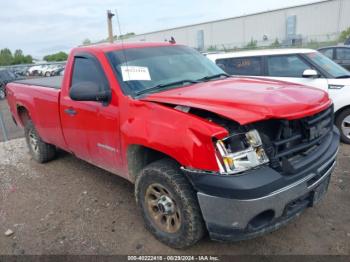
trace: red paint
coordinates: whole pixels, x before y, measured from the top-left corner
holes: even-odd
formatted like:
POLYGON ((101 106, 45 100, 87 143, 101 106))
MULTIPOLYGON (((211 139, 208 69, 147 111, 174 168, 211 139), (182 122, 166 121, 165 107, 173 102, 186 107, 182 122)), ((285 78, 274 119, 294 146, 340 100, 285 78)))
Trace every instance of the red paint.
POLYGON ((310 88, 301 88, 291 84, 244 78, 234 78, 203 83, 153 94, 137 100, 123 94, 108 62, 105 56, 104 52, 126 48, 138 48, 169 45, 168 43, 145 43, 129 44, 119 45, 103 45, 75 48, 68 60, 61 91, 49 88, 12 83, 7 85, 9 106, 16 121, 22 123, 17 111, 17 106, 24 106, 28 111, 41 137, 46 141, 72 153, 87 161, 128 178, 127 161, 127 150, 130 145, 142 145, 159 151, 175 159, 183 166, 206 170, 218 171, 218 167, 214 156, 213 137, 223 138, 228 135, 227 131, 222 127, 193 115, 178 111, 161 103, 190 106, 207 110, 231 119, 241 124, 250 123, 264 119, 277 118, 295 119, 314 114, 322 110, 331 104, 327 94, 322 91, 310 88), (112 89, 112 100, 108 107, 96 102, 84 102, 72 101, 68 95, 71 77, 74 54, 82 51, 94 55, 100 62, 112 89), (68 116, 63 111, 68 108, 74 108, 77 112, 76 117, 68 116), (107 150, 97 145, 103 145, 115 150, 107 150))

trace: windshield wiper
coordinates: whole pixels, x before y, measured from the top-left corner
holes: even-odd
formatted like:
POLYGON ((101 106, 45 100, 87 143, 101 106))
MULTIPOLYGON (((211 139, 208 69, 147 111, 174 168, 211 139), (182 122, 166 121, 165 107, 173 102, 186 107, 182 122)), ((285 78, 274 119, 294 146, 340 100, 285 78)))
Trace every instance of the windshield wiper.
POLYGON ((199 81, 195 80, 190 80, 184 79, 186 80, 182 80, 168 83, 163 84, 159 84, 153 87, 138 91, 137 93, 136 91, 136 95, 140 95, 142 94, 149 93, 162 90, 166 87, 169 87, 178 85, 183 86, 188 83, 188 84, 192 84, 199 83, 199 81))
POLYGON ((228 78, 229 77, 231 77, 231 75, 224 73, 221 73, 213 75, 209 76, 206 76, 197 80, 198 81, 207 81, 217 78, 224 76, 228 78))
POLYGON ((350 78, 350 75, 343 75, 336 77, 336 79, 346 78, 350 78))

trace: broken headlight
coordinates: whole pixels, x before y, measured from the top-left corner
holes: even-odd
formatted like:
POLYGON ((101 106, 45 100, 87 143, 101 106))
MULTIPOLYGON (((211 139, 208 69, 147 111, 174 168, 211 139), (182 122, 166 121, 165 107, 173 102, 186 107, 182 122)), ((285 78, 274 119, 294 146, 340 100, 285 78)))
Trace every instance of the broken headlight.
POLYGON ((269 162, 268 156, 266 154, 263 148, 261 139, 259 134, 257 130, 252 130, 246 133, 235 134, 228 137, 224 139, 216 141, 217 159, 221 174, 234 174, 246 171, 253 168, 269 162))

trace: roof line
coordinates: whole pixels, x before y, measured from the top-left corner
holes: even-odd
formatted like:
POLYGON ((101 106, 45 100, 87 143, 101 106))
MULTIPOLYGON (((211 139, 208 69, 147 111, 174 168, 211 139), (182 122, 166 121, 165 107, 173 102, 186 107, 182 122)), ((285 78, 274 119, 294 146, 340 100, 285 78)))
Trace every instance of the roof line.
POLYGON ((211 23, 218 22, 220 22, 228 20, 235 19, 252 16, 267 13, 283 10, 300 7, 318 4, 332 1, 336 1, 334 0, 318 0, 316 1, 304 4, 294 6, 284 7, 276 9, 268 10, 255 13, 226 18, 197 23, 195 24, 181 26, 164 29, 138 34, 134 35, 136 36, 140 36, 154 33, 158 33, 167 31, 172 30, 185 28, 195 26, 211 23))

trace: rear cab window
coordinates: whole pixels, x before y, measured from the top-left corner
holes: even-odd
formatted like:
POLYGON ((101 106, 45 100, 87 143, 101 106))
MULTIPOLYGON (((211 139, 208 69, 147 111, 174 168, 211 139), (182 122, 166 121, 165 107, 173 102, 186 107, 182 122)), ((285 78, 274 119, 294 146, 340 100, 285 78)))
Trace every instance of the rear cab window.
POLYGON ((263 74, 262 63, 262 57, 246 57, 238 58, 234 57, 236 58, 226 58, 218 59, 216 60, 216 64, 229 74, 232 75, 241 75, 260 76, 263 74))

